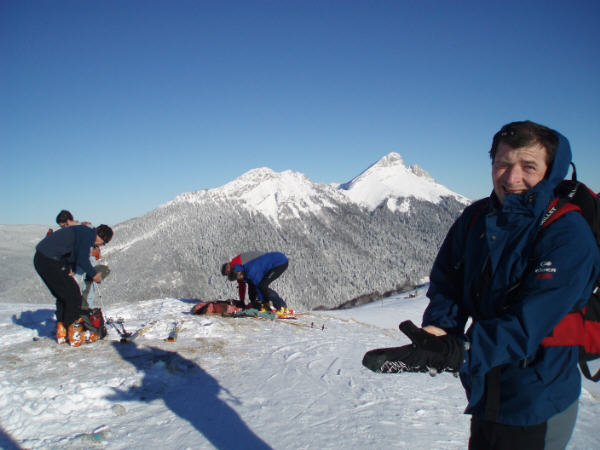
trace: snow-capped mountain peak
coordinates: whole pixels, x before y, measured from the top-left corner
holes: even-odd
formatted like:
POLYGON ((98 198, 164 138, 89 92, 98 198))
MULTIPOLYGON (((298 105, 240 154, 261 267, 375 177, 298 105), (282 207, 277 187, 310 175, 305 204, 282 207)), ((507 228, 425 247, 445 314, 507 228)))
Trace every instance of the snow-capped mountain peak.
POLYGON ((410 171, 418 177, 430 179, 431 181, 435 182, 435 181, 431 175, 421 167, 416 164, 412 164, 409 168, 410 171))
POLYGON ((228 197, 238 198, 250 209, 261 213, 275 222, 284 217, 300 217, 300 215, 312 212, 316 213, 324 207, 335 207, 339 201, 347 200, 334 189, 327 185, 312 182, 305 174, 288 170, 278 173, 268 168, 260 168, 249 171, 233 181, 219 188, 219 193, 228 197))
POLYGON ((423 169, 419 165, 406 166, 401 155, 394 152, 385 156, 347 183, 338 185, 315 183, 302 173, 289 170, 276 172, 267 167, 252 169, 230 182, 220 187, 181 194, 165 206, 178 203, 202 203, 208 199, 230 203, 233 202, 253 213, 260 213, 278 225, 280 219, 289 218, 298 218, 307 213, 317 214, 325 207, 335 208, 348 203, 355 204, 372 210, 384 202, 391 211, 409 212, 411 208, 411 198, 438 204, 443 197, 451 197, 464 204, 468 204, 469 200, 439 184, 423 169))
MULTIPOLYGON (((382 158, 356 177, 347 183, 340 185, 340 190, 346 194, 352 201, 373 210, 386 200, 401 198, 414 198, 438 204, 443 197, 452 197, 465 204, 470 201, 462 196, 437 183, 426 171, 416 164, 409 167, 405 166, 402 156, 397 153, 390 153, 382 158)), ((395 201, 387 201, 388 207, 394 209, 395 201)), ((404 210, 408 207, 404 201, 404 210)))
POLYGON ((350 200, 332 186, 313 182, 304 174, 288 170, 278 173, 267 167, 261 167, 249 171, 225 185, 212 189, 183 194, 172 201, 193 203, 201 201, 207 197, 228 201, 239 201, 241 206, 253 212, 261 213, 277 224, 281 218, 298 217, 302 214, 311 213, 316 213, 324 207, 336 207, 341 202, 347 204, 350 200))

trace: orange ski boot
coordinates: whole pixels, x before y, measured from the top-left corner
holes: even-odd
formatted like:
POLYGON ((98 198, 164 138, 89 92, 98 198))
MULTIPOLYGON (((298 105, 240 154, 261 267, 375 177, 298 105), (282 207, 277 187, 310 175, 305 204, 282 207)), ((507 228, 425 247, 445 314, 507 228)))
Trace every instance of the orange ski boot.
POLYGON ((87 343, 91 343, 96 341, 100 339, 99 333, 87 330, 84 333, 84 341, 87 343))
POLYGON ((66 343, 67 339, 67 330, 65 327, 63 322, 57 322, 56 333, 57 344, 62 344, 66 343))
POLYGON ((68 327, 68 338, 69 344, 73 347, 79 347, 85 340, 83 323, 81 317, 73 323, 68 327))

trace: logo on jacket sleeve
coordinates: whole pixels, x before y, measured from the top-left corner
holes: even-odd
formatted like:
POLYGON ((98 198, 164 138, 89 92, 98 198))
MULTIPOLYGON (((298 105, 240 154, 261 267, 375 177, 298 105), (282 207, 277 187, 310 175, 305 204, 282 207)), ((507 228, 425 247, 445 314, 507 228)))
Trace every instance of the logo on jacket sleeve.
POLYGON ((537 280, 538 279, 552 279, 554 275, 557 271, 557 268, 552 265, 554 264, 550 261, 541 261, 538 266, 535 270, 537 280))

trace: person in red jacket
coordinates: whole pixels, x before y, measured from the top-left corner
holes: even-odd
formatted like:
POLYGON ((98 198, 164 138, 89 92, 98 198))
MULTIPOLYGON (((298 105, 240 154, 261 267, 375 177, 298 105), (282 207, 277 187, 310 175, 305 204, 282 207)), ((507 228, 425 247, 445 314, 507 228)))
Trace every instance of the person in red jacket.
MULTIPOLYGON (((230 261, 221 265, 221 271, 222 275, 227 277, 236 264, 241 266, 256 258, 257 258, 265 254, 264 252, 254 251, 249 251, 247 252, 243 252, 237 255, 230 261)), ((238 287, 239 299, 244 307, 246 292, 246 283, 242 281, 238 281, 238 287)), ((255 304, 256 300, 256 291, 254 285, 249 285, 249 298, 250 304, 255 304)))

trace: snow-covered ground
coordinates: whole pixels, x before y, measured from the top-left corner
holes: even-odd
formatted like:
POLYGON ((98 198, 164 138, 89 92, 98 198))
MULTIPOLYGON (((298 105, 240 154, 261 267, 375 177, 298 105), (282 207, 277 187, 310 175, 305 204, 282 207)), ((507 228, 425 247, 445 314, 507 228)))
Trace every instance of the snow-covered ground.
MULTIPOLYGON (((163 299, 130 304, 105 304, 106 317, 123 317, 128 331, 156 319, 158 323, 136 341, 121 345, 113 328, 105 340, 77 348, 55 344, 51 338, 55 322, 53 305, 0 304, 0 448, 96 448, 119 449, 146 448, 168 449, 203 448, 234 449, 372 449, 395 448, 463 449, 467 446, 469 417, 462 414, 466 402, 459 380, 448 373, 432 378, 425 374, 384 375, 372 373, 361 366, 362 355, 372 348, 405 344, 409 341, 397 330, 397 323, 408 318, 418 324, 427 300, 421 291, 415 299, 403 294, 351 310, 302 313, 297 321, 225 318, 217 316, 193 316, 188 313, 195 302, 183 299, 163 299), (177 343, 164 342, 174 321, 185 320, 177 343)), ((599 449, 600 397, 597 387, 586 383, 581 399, 577 425, 569 449, 599 449)))

